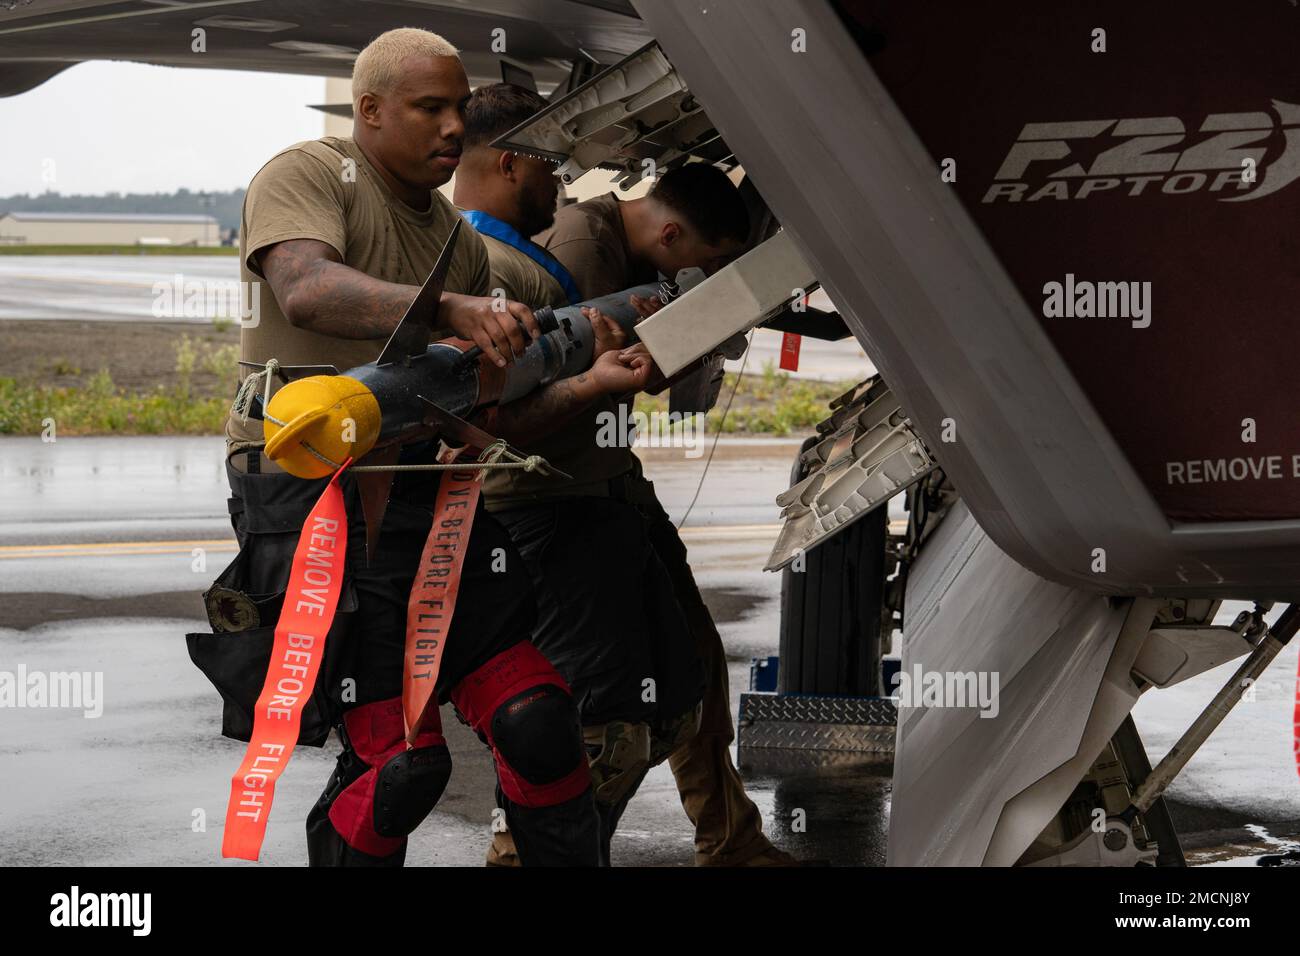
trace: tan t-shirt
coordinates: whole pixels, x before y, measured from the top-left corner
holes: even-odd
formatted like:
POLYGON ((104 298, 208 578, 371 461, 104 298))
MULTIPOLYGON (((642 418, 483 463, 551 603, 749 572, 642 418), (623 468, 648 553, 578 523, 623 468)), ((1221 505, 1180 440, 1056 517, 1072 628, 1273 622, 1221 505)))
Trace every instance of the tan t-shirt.
POLYGON ((633 260, 623 224, 620 210, 621 202, 613 192, 583 202, 569 205, 558 210, 553 226, 535 237, 535 241, 554 255, 569 272, 584 299, 590 299, 656 280, 657 273, 653 266, 633 260))
MULTIPOLYGON (((596 440, 606 416, 614 416, 615 428, 628 420, 619 417, 619 404, 605 395, 555 431, 521 449, 539 455, 573 477, 572 481, 514 470, 493 473, 485 481, 484 491, 489 509, 498 510, 531 498, 583 494, 584 486, 602 482, 632 470, 638 462, 628 447, 600 447, 596 440)), ((631 257, 616 196, 612 193, 558 210, 553 226, 534 238, 570 272, 584 300, 654 281, 657 275, 653 267, 635 264, 631 257)), ((528 257, 511 249, 534 270, 554 282, 553 278, 528 257)), ((519 300, 535 308, 548 303, 519 300)), ((494 259, 494 284, 498 284, 494 259)))
POLYGON ((568 305, 568 298, 560 283, 534 260, 514 247, 489 235, 483 235, 482 239, 487 247, 493 292, 500 288, 507 299, 521 302, 535 310, 543 306, 559 307, 568 305))
MULTIPOLYGON (((397 198, 351 139, 329 137, 297 144, 274 156, 254 177, 246 192, 241 227, 241 280, 256 284, 257 323, 247 322, 241 332, 241 360, 261 364, 274 357, 283 365, 333 365, 342 371, 376 360, 387 339, 341 339, 294 327, 284 315, 263 276, 256 255, 272 244, 292 239, 315 239, 332 245, 346 265, 383 281, 418 286, 426 280, 459 213, 437 190, 430 190, 430 209, 420 213, 397 198)), ((472 229, 462 226, 444 290, 467 295, 489 295, 491 287, 488 255, 481 236, 472 229)), ((226 423, 229 450, 263 441, 261 421, 250 419, 246 424, 233 418, 226 423)))

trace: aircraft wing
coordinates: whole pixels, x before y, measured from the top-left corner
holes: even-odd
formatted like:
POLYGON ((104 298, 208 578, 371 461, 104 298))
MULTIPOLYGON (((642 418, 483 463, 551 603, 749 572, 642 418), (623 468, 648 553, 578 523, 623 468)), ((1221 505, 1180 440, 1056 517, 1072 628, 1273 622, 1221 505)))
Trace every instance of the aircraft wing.
POLYGON ((348 77, 354 56, 376 35, 394 27, 418 26, 437 31, 460 49, 472 85, 500 80, 503 56, 531 72, 544 92, 567 83, 574 60, 595 66, 614 62, 644 45, 651 38, 628 0, 486 0, 469 5, 447 0, 33 0, 0 0, 0 97, 28 91, 68 67, 84 61, 109 59, 172 66, 348 77), (195 30, 203 30, 202 51, 196 50, 195 30))

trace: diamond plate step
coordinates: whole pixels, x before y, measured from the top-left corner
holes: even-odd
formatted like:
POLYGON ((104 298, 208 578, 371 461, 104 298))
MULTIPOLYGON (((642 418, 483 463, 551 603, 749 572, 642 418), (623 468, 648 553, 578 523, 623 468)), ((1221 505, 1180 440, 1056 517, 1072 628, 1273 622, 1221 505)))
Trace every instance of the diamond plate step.
POLYGON ((897 713, 894 701, 884 698, 858 698, 758 693, 741 694, 738 742, 742 749, 814 750, 865 753, 893 753, 897 713))

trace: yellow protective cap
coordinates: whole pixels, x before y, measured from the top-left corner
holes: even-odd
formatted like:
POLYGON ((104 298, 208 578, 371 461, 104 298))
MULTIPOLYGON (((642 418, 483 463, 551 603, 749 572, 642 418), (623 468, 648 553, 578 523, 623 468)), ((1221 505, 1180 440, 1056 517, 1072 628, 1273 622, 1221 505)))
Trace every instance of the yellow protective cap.
POLYGON ((348 458, 360 458, 374 446, 380 432, 381 410, 372 392, 360 381, 343 375, 322 375, 308 377, 286 384, 270 400, 264 422, 265 454, 287 472, 301 478, 320 478, 332 474, 335 468, 321 458, 340 464, 348 458), (317 454, 304 447, 304 443, 310 446, 317 454))

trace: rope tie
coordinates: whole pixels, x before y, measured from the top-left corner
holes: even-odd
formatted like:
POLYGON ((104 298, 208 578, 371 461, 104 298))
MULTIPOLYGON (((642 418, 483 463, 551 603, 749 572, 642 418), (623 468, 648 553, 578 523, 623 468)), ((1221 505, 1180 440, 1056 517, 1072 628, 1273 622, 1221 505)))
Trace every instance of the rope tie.
MULTIPOLYGON (((504 440, 497 440, 482 452, 478 460, 473 462, 375 465, 356 465, 349 468, 350 472, 372 472, 443 471, 471 469, 482 472, 475 480, 481 480, 491 469, 520 470, 550 474, 549 464, 544 457, 537 455, 520 456, 512 450, 504 440)), ((305 442, 301 445, 320 461, 336 469, 341 465, 332 461, 305 442)))
POLYGON ((242 424, 247 424, 252 410, 253 399, 259 387, 263 389, 263 409, 269 405, 272 379, 279 371, 280 367, 277 359, 273 358, 267 361, 264 368, 247 376, 240 385, 231 407, 231 416, 239 418, 242 424))

